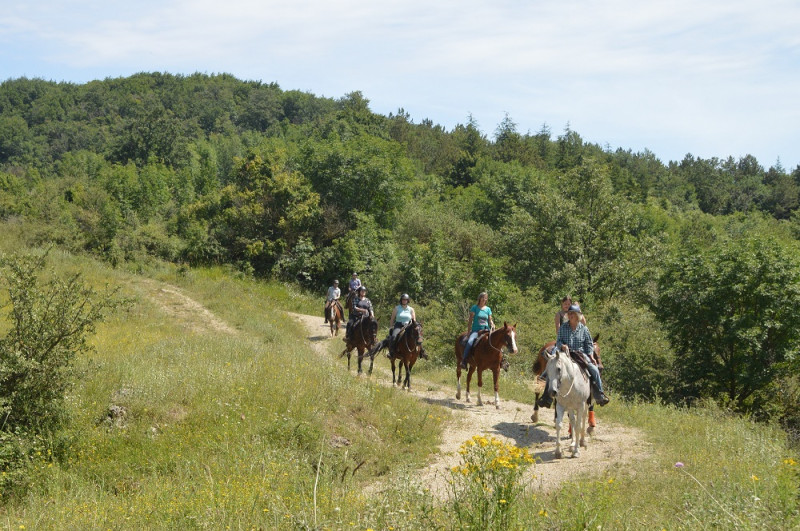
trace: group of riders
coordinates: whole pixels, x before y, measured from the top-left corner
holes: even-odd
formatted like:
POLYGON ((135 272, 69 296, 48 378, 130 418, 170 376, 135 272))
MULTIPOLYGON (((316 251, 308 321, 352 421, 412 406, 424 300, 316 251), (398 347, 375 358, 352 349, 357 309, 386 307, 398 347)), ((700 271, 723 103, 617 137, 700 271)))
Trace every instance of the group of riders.
MULTIPOLYGON (((604 393, 599 369, 594 354, 594 344, 580 306, 567 295, 561 301, 561 308, 555 315, 556 341, 553 351, 557 351, 566 346, 572 355, 578 357, 576 361, 587 370, 591 384, 593 397, 596 403, 602 406, 608 403, 609 399, 604 393)), ((484 333, 495 329, 491 308, 488 305, 488 293, 481 292, 476 303, 470 309, 466 342, 461 363, 462 368, 466 368, 469 352, 484 333)), ((405 293, 400 296, 399 304, 394 308, 390 321, 392 325, 388 336, 373 349, 376 353, 381 348, 387 347, 387 357, 392 357, 397 339, 412 322, 416 322, 415 310, 409 305, 410 297, 405 293)), ((352 297, 351 311, 346 328, 345 342, 349 341, 355 324, 360 319, 367 317, 374 318, 374 311, 371 301, 366 297, 367 290, 360 280, 357 273, 353 273, 348 285, 348 295, 352 297)), ((335 304, 340 307, 341 290, 338 286, 338 280, 334 280, 333 284, 328 290, 325 307, 326 323, 330 305, 335 304)), ((537 403, 538 407, 550 407, 552 403, 551 393, 546 389, 537 403)), ((420 358, 427 359, 424 349, 420 349, 420 358)))

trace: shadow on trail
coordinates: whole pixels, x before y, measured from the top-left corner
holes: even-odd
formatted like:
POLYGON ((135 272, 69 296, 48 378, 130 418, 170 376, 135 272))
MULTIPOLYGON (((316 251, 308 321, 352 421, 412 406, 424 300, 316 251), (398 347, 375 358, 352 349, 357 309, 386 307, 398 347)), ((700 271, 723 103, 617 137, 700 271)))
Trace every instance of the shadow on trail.
POLYGON ((420 401, 430 404, 438 405, 444 407, 455 410, 464 410, 471 405, 457 400, 454 398, 447 398, 439 399, 441 398, 420 397, 420 401))

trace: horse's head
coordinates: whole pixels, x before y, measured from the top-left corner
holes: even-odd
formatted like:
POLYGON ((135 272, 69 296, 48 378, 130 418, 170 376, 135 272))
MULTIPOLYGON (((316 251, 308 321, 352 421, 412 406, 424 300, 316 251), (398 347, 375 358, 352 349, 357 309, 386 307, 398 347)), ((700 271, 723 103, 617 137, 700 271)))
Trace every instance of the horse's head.
POLYGON ((566 361, 570 359, 569 349, 566 345, 562 345, 561 351, 554 348, 549 351, 545 351, 546 365, 542 374, 543 374, 548 383, 548 387, 552 396, 556 396, 561 382, 566 370, 566 361))
POLYGON ((516 343, 516 324, 511 326, 504 322, 503 330, 505 343, 507 348, 508 348, 509 352, 516 354, 518 350, 516 343))
POLYGON ((417 345, 421 345, 423 341, 423 330, 421 322, 412 320, 410 329, 412 336, 412 340, 414 340, 417 345))
POLYGON ((547 356, 549 352, 550 347, 554 346, 555 342, 549 342, 544 345, 540 348, 538 352, 535 360, 532 367, 532 370, 535 376, 539 376, 543 374, 547 361, 547 356))

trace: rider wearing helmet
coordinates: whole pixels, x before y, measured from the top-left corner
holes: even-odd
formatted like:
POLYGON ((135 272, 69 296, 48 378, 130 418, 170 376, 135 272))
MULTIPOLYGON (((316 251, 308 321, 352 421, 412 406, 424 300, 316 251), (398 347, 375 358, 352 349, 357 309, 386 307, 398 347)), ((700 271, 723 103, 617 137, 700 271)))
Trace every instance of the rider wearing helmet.
POLYGON ((353 303, 353 311, 348 321, 346 331, 345 340, 349 342, 353 326, 357 320, 359 320, 364 317, 374 317, 374 311, 371 301, 366 296, 367 289, 364 285, 360 285, 357 289, 357 293, 353 303))

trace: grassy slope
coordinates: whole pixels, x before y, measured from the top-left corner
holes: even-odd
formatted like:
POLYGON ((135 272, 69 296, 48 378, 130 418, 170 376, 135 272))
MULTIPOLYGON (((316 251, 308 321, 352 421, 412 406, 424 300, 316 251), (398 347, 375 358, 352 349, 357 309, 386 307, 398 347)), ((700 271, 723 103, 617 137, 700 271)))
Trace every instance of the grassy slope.
MULTIPOLYGON (((85 361, 89 370, 69 398, 75 421, 65 440, 69 448, 63 461, 50 462, 44 455, 31 466, 35 487, 28 497, 0 509, 8 528, 135 528, 172 527, 291 528, 318 525, 325 528, 424 528, 454 523, 449 507, 431 508, 418 488, 409 490, 405 480, 435 447, 439 429, 418 404, 366 380, 353 379, 334 358, 321 360, 303 343, 304 332, 282 310, 317 313, 319 304, 282 286, 239 279, 218 269, 179 273, 167 266, 147 274, 178 287, 240 331, 234 335, 188 332, 184 323, 168 318, 148 294, 152 288, 133 275, 84 259, 53 251, 51 263, 60 272, 81 270, 87 283, 119 285, 138 301, 130 311, 114 316, 97 331, 97 352, 85 361), (128 408, 125 428, 113 428, 102 421, 111 403, 128 408), (364 486, 386 477, 393 492, 365 495, 364 486), (335 436, 348 438, 350 446, 330 445, 335 436)), ((581 528, 585 525, 613 528, 797 527, 797 468, 779 431, 713 412, 685 411, 651 404, 616 404, 603 409, 603 417, 642 428, 653 447, 653 457, 601 478, 590 478, 564 486, 561 492, 526 498, 518 508, 518 521, 535 528, 581 528)), ((507 381, 509 393, 524 399, 524 381, 507 381)), ((0 252, 14 249, 13 237, 2 239, 0 252)), ((452 372, 434 370, 449 384, 452 372)))

